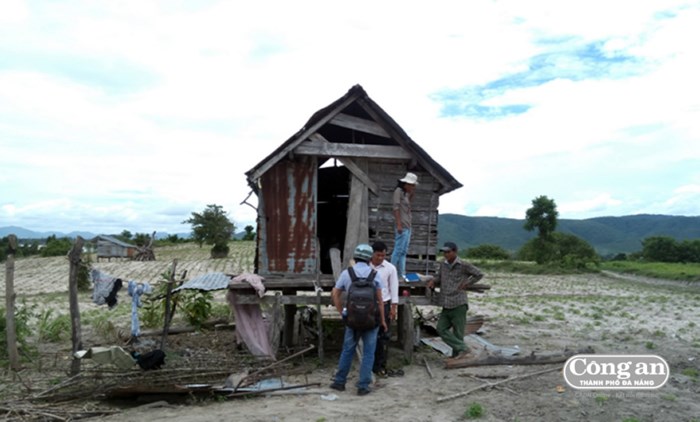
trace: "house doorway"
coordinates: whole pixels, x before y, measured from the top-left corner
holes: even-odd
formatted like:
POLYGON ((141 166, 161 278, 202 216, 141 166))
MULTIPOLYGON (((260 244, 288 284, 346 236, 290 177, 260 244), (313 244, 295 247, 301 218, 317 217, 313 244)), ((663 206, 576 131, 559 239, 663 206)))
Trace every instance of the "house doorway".
POLYGON ((338 248, 342 253, 346 235, 348 201, 349 199, 350 173, 346 167, 337 165, 337 161, 332 159, 332 165, 323 166, 318 169, 317 184, 317 236, 320 247, 320 269, 322 274, 333 274, 330 256, 330 248, 338 248))

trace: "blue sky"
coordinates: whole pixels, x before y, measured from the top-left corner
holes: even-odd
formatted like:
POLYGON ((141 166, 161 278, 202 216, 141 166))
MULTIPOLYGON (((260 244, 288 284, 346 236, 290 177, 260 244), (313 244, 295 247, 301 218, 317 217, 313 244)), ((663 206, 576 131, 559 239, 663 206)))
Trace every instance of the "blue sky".
POLYGON ((38 231, 157 232, 189 232, 181 222, 210 204, 222 205, 240 229, 256 219, 252 207, 240 204, 249 193, 244 174, 297 131, 315 111, 329 104, 357 83, 422 147, 465 186, 441 198, 440 213, 523 218, 533 199, 543 194, 556 201, 561 218, 577 219, 645 213, 700 216, 700 25, 700 2, 680 0, 638 1, 499 1, 373 2, 360 0, 348 6, 326 1, 268 1, 243 3, 226 1, 34 1, 4 0, 0 21, 0 226, 15 225, 38 231))

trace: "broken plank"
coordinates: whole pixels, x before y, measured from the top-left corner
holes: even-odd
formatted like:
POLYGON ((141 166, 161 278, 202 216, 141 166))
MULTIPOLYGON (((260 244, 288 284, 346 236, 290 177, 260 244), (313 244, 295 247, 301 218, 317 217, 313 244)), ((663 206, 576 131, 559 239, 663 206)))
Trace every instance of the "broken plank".
POLYGON ((507 356, 502 354, 485 352, 478 354, 473 358, 461 359, 446 359, 445 364, 445 369, 452 369, 478 366, 499 365, 534 365, 541 364, 562 363, 572 356, 579 354, 590 354, 594 353, 593 348, 589 346, 584 348, 576 350, 572 350, 566 349, 560 352, 544 353, 538 354, 533 351, 530 355, 522 356, 507 356))

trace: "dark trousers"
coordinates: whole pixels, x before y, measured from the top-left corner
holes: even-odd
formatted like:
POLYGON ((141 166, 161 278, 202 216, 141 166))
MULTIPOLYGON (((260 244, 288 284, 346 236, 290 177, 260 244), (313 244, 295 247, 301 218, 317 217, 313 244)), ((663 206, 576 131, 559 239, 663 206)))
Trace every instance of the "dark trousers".
POLYGON ((384 304, 384 314, 387 331, 385 332, 381 326, 379 328, 375 352, 375 356, 373 368, 374 373, 386 368, 388 344, 390 340, 390 319, 391 301, 386 301, 384 304))

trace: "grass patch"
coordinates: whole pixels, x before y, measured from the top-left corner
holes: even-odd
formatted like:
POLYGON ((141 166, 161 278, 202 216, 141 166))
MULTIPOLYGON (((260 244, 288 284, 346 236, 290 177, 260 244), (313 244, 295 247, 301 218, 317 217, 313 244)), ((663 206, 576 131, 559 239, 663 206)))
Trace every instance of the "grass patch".
POLYGON ((570 269, 555 265, 539 265, 533 262, 525 261, 517 261, 505 260, 501 261, 495 260, 471 260, 472 263, 481 269, 491 272, 500 272, 537 275, 565 275, 591 273, 598 273, 599 271, 595 269, 570 269))
POLYGON ((686 376, 695 380, 700 376, 698 369, 694 368, 685 368, 681 373, 686 376))
POLYGON ((603 406, 608 400, 609 402, 610 397, 605 395, 598 395, 595 397, 595 401, 599 406, 603 406))
POLYGON ((485 410, 483 406, 481 404, 477 403, 472 403, 467 409, 464 414, 464 418, 467 419, 472 419, 479 418, 484 415, 485 410))
POLYGON ((654 278, 693 282, 700 282, 700 263, 671 263, 651 262, 625 261, 609 261, 601 263, 601 269, 605 270, 654 278))

